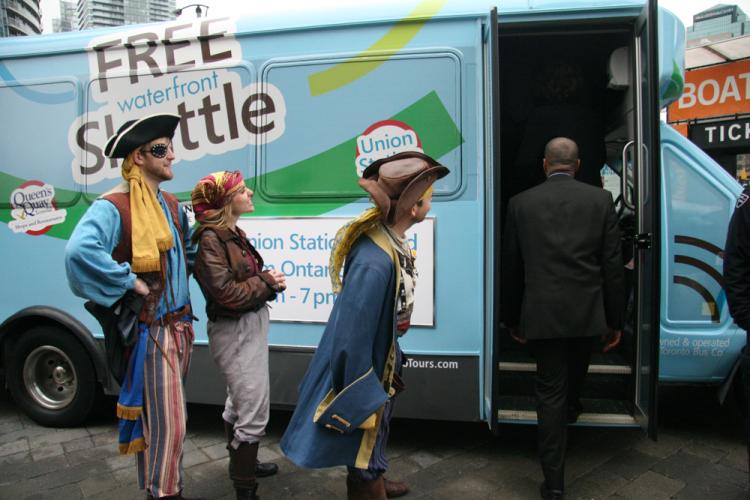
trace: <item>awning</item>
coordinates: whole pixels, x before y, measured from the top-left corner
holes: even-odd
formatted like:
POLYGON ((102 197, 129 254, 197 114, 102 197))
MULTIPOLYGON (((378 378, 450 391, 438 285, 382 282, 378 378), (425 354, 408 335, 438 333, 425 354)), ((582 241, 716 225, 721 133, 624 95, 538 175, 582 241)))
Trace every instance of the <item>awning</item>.
POLYGON ((720 41, 712 42, 699 46, 687 48, 685 54, 685 65, 686 69, 692 69, 705 66, 735 61, 741 59, 750 58, 750 34, 738 37, 728 38, 720 41))

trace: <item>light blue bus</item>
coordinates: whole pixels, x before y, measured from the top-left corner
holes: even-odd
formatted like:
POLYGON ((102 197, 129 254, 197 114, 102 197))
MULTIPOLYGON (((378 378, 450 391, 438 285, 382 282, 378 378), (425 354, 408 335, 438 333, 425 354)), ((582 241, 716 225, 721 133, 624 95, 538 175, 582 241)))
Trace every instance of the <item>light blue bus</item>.
MULTIPOLYGON (((729 318, 722 286, 722 250, 726 228, 741 186, 710 158, 659 120, 659 110, 679 97, 683 88, 684 26, 652 0, 508 0, 495 7, 486 0, 409 0, 385 6, 350 3, 334 9, 235 18, 197 19, 0 41, 0 107, 3 119, 0 151, 0 276, 0 357, 7 385, 20 408, 45 425, 72 425, 87 417, 98 391, 117 391, 105 367, 100 329, 67 287, 62 254, 70 232, 92 201, 119 181, 119 164, 102 156, 105 139, 126 120, 162 111, 182 116, 175 140, 177 177, 165 187, 187 203, 192 185, 208 171, 240 168, 255 193, 256 213, 240 222, 268 263, 286 273, 289 288, 273 305, 270 331, 272 404, 292 408, 298 384, 322 332, 333 299, 326 271, 331 240, 339 226, 369 205, 355 180, 371 161, 406 149, 420 149, 449 167, 452 173, 437 183, 431 217, 410 233, 420 273, 413 327, 401 343, 409 359, 404 373, 408 388, 399 401, 398 416, 484 422, 494 429, 500 422, 534 422, 531 376, 535 367, 528 354, 508 341, 499 319, 500 276, 503 209, 512 193, 509 182, 524 125, 533 105, 533 85, 541 67, 563 56, 576 60, 583 69, 591 103, 602 115, 607 154, 602 181, 618 200, 626 243, 633 252, 627 334, 615 355, 595 357, 586 389, 581 425, 640 425, 654 433, 658 382, 728 385, 745 336, 729 318)), ((204 319, 196 324, 197 339, 187 388, 190 402, 222 403, 223 384, 209 357, 204 319)), ((204 305, 199 288, 192 282, 193 306, 201 318, 204 305)))

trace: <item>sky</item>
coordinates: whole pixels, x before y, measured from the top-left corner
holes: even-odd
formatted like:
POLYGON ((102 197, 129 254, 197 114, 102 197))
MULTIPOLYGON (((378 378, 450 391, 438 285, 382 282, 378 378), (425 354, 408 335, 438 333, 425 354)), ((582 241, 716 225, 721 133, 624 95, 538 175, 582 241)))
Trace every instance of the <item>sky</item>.
MULTIPOLYGON (((292 9, 299 5, 309 5, 309 0, 276 0, 272 3, 265 0, 248 0, 240 3, 235 0, 203 0, 199 2, 188 0, 177 0, 177 7, 194 3, 200 3, 209 6, 210 17, 228 14, 232 15, 240 13, 243 9, 249 12, 274 8, 292 9)), ((738 5, 746 14, 750 16, 750 0, 659 0, 659 4, 670 10, 680 18, 686 27, 692 24, 692 16, 696 13, 711 7, 719 3, 738 5)), ((41 0, 41 4, 43 23, 43 29, 45 33, 52 32, 52 19, 59 16, 59 0, 41 0)), ((316 5, 335 5, 343 3, 347 3, 352 0, 317 0, 316 5)), ((182 15, 194 17, 194 12, 192 8, 187 11, 182 15)), ((398 0, 384 0, 385 3, 392 3, 398 0)))

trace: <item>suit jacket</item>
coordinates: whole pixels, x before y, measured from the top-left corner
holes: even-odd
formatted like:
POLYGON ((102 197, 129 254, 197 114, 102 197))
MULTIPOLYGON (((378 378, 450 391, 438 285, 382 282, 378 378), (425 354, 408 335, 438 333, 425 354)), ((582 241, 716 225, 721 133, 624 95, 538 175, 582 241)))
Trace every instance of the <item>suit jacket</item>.
POLYGON ((298 465, 310 468, 317 468, 344 465, 367 469, 382 419, 384 403, 393 393, 392 386, 396 354, 395 292, 398 278, 397 265, 392 248, 383 233, 376 229, 360 237, 346 258, 342 289, 335 301, 322 337, 308 369, 299 387, 299 398, 295 410, 281 441, 281 448, 288 458, 298 465))
POLYGON ((619 229, 611 195, 608 191, 585 184, 563 174, 550 176, 543 184, 514 196, 509 202, 503 247, 502 278, 503 320, 508 327, 517 327, 527 339, 540 339, 594 336, 606 334, 609 328, 622 329, 624 313, 624 278, 619 229))

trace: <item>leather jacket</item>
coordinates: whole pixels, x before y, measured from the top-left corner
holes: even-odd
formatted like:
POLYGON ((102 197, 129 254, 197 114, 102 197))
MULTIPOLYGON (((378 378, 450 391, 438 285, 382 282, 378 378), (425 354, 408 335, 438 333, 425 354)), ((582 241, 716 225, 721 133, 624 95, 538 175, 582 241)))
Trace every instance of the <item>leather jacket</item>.
POLYGON ((238 318, 248 311, 257 311, 276 296, 275 282, 268 271, 263 271, 263 259, 247 239, 246 235, 240 228, 236 228, 236 232, 226 229, 213 227, 204 229, 200 236, 199 247, 194 266, 194 275, 206 299, 206 310, 208 318, 213 321, 221 317, 238 318))

